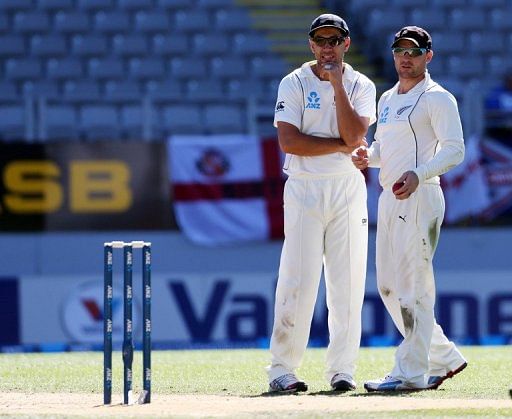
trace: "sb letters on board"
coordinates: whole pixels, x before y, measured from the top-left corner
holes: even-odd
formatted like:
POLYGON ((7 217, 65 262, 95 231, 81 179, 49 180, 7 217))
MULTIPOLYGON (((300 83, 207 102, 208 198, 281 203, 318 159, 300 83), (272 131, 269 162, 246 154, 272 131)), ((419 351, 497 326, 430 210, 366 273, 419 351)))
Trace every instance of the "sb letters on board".
POLYGON ((0 145, 0 231, 135 230, 176 229, 176 224, 173 216, 167 167, 165 144, 157 143, 125 142, 121 143, 105 142, 97 142, 89 144, 66 143, 32 144, 13 143, 0 145))

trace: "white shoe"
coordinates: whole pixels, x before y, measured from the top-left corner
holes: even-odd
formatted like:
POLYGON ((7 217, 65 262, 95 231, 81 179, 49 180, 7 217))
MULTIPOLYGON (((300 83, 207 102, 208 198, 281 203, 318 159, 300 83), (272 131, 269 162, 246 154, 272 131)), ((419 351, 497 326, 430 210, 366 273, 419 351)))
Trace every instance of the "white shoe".
POLYGON ((269 387, 269 392, 294 393, 294 392, 307 391, 308 388, 306 383, 300 380, 292 373, 288 373, 277 378, 270 382, 269 387))
POLYGON ((332 377, 331 382, 331 386, 333 390, 338 391, 350 391, 356 389, 356 383, 350 375, 343 373, 337 373, 332 377))
POLYGON ((381 379, 371 380, 364 383, 364 388, 369 392, 382 392, 405 391, 413 391, 424 390, 430 387, 418 387, 410 383, 405 382, 389 375, 388 374, 385 378, 381 379))

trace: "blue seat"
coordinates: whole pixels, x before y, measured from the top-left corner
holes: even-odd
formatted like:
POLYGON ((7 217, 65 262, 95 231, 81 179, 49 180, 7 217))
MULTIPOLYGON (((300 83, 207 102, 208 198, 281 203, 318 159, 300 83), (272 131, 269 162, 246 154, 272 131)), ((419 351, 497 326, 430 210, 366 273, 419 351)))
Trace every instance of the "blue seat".
POLYGON ((511 3, 507 0, 469 0, 470 5, 473 6, 485 8, 504 8, 511 3))
POLYGON ((465 31, 483 31, 487 29, 487 23, 486 19, 481 19, 484 14, 482 9, 471 8, 467 9, 462 8, 458 8, 453 10, 450 14, 449 19, 449 26, 451 29, 465 31))
POLYGON ((136 12, 135 19, 135 29, 140 32, 143 33, 168 32, 171 27, 171 24, 168 16, 160 11, 148 12, 146 11, 136 12))
POLYGON ((224 95, 222 85, 220 81, 212 79, 204 79, 200 80, 190 80, 186 85, 186 96, 189 101, 193 102, 216 101, 222 100, 224 95))
POLYGON ((47 32, 50 27, 50 21, 47 13, 35 11, 37 12, 19 12, 14 15, 13 26, 16 32, 27 33, 47 32))
POLYGON ((270 41, 262 35, 258 33, 239 33, 234 36, 234 53, 241 55, 255 55, 268 54, 270 51, 270 41))
POLYGON ((466 6, 466 0, 432 0, 433 5, 438 9, 441 7, 454 9, 453 8, 462 8, 466 6))
POLYGON ((499 9, 494 9, 490 11, 490 26, 495 30, 508 31, 512 31, 512 8, 497 8, 499 9))
POLYGON ((247 10, 240 8, 235 8, 233 9, 221 9, 215 12, 214 17, 214 26, 218 31, 229 32, 236 32, 247 31, 252 25, 252 20, 247 10))
POLYGON ((141 56, 147 54, 148 50, 148 46, 147 41, 145 36, 137 34, 125 35, 118 34, 114 36, 113 41, 113 50, 116 55, 123 56, 141 56))
POLYGON ((138 82, 126 80, 119 81, 108 81, 105 85, 105 96, 104 98, 107 102, 116 103, 132 102, 141 101, 143 96, 142 96, 140 87, 138 82))
POLYGON ((430 32, 433 40, 433 47, 434 53, 439 54, 449 54, 458 53, 465 50, 466 46, 466 42, 463 34, 455 32, 430 32))
POLYGON ((250 64, 251 68, 251 74, 256 77, 266 78, 270 78, 283 77, 290 71, 284 61, 280 58, 270 56, 268 57, 256 57, 252 59, 250 64))
POLYGON ((25 123, 26 119, 25 110, 22 104, 17 105, 8 105, 0 106, 0 140, 21 140, 25 138, 25 123))
MULTIPOLYGON (((249 77, 245 78, 233 79, 228 82, 227 88, 227 92, 228 98, 238 100, 243 99, 247 99, 251 97, 255 98, 262 93, 269 94, 264 88, 264 84, 261 80, 249 77)), ((275 92, 270 93, 275 97, 275 92)))
POLYGON ((187 9, 191 7, 191 3, 190 0, 156 0, 156 3, 157 7, 168 10, 176 11, 177 10, 183 10, 187 9))
POLYGON ((193 45, 194 53, 198 55, 214 55, 216 56, 225 54, 228 50, 229 46, 228 37, 221 33, 209 33, 207 34, 198 34, 193 37, 193 45))
POLYGON ((120 11, 110 11, 109 12, 101 11, 96 14, 94 18, 94 26, 97 31, 108 34, 126 32, 130 30, 130 19, 128 14, 120 11))
POLYGON ((165 102, 170 103, 181 103, 185 96, 183 91, 182 84, 175 80, 172 79, 168 80, 158 81, 152 80, 148 81, 146 85, 146 92, 149 96, 152 101, 159 103, 165 102))
POLYGON ((78 124, 77 113, 73 105, 58 105, 54 106, 46 106, 44 109, 44 114, 41 119, 44 126, 43 140, 73 140, 78 138, 78 124))
POLYGON ((118 7, 122 9, 131 10, 150 9, 153 7, 152 0, 118 0, 118 7))
POLYGON ((445 56, 441 55, 434 54, 434 56, 430 63, 428 65, 428 69, 432 77, 443 76, 446 74, 445 63, 445 56))
POLYGON ((45 11, 49 11, 68 10, 72 9, 74 6, 73 0, 37 0, 37 9, 45 11))
POLYGON ((2 13, 0 13, 0 32, 7 32, 9 29, 9 23, 6 14, 2 13))
POLYGON ((82 64, 79 60, 72 58, 64 58, 62 59, 52 59, 48 60, 47 65, 47 72, 48 78, 53 79, 73 79, 81 77, 83 74, 82 64))
POLYGON ((57 32, 68 33, 84 33, 88 31, 90 26, 89 19, 88 15, 84 13, 78 12, 67 12, 61 11, 56 13, 54 21, 54 27, 57 32))
POLYGON ((420 7, 427 7, 429 4, 429 0, 392 0, 392 6, 402 8, 407 7, 405 8, 420 7))
POLYGON ((197 0, 197 5, 196 7, 207 9, 226 9, 231 8, 235 6, 235 4, 233 0, 197 0))
POLYGON ((207 31, 211 26, 208 13, 203 10, 196 9, 189 11, 177 11, 175 18, 175 30, 179 32, 200 32, 207 31))
POLYGON ((164 64, 162 60, 158 58, 148 58, 142 59, 138 58, 134 58, 129 60, 129 74, 131 78, 138 79, 159 79, 164 77, 165 73, 165 69, 164 64))
POLYGON ((115 4, 114 5, 114 0, 77 0, 77 5, 79 9, 91 12, 92 11, 103 10, 107 10, 113 8, 115 4))
POLYGON ((204 60, 199 58, 187 56, 188 57, 172 58, 170 61, 170 70, 172 77, 179 79, 184 79, 188 78, 193 79, 203 78, 206 77, 207 73, 206 65, 204 60))
POLYGON ((368 17, 368 24, 369 32, 373 35, 379 35, 381 42, 385 40, 388 36, 397 32, 397 30, 404 26, 404 23, 408 21, 406 13, 402 10, 391 9, 387 9, 381 10, 375 10, 371 11, 368 17))
POLYGON ((28 10, 32 8, 33 7, 32 0, 4 0, 0 1, 0 10, 10 11, 10 12, 22 10, 28 10))
POLYGON ((422 27, 426 29, 431 33, 438 30, 443 30, 446 26, 446 14, 436 9, 424 9, 418 8, 413 10, 412 9, 410 22, 414 25, 422 27))
POLYGON ((81 131, 81 135, 87 139, 104 139, 106 140, 119 138, 120 134, 120 128, 118 115, 115 107, 106 105, 85 105, 81 107, 79 114, 79 126, 81 131))
POLYGON ((230 133, 242 133, 246 132, 246 125, 244 122, 244 114, 240 107, 236 105, 225 105, 213 104, 211 105, 206 105, 204 112, 205 125, 209 133, 215 134, 230 133))
POLYGON ((364 13, 377 8, 382 8, 389 7, 389 0, 357 0, 359 1, 350 2, 349 6, 352 11, 358 13, 364 13))
POLYGON ((203 117, 201 109, 198 105, 190 104, 180 104, 174 105, 165 106, 162 111, 162 117, 157 119, 163 123, 158 127, 162 133, 169 134, 205 134, 205 129, 203 125, 203 117))
POLYGON ((452 76, 440 76, 438 77, 433 77, 434 80, 451 93, 457 98, 462 98, 462 97, 466 88, 466 84, 457 78, 452 76))
POLYGON ((491 33, 487 32, 474 32, 469 35, 469 46, 470 50, 480 54, 489 55, 495 53, 499 53, 505 51, 507 47, 505 40, 505 38, 502 33, 495 31, 491 33))
POLYGON ((247 73, 246 59, 245 61, 243 57, 235 56, 223 56, 219 57, 216 57, 211 60, 211 74, 217 78, 225 79, 236 78, 244 77, 247 73))
POLYGON ((153 112, 151 109, 147 110, 142 105, 126 105, 121 108, 120 113, 120 124, 123 135, 123 138, 138 140, 144 139, 144 124, 149 122, 152 126, 153 112))
POLYGON ((17 35, 5 35, 0 37, 0 56, 7 56, 11 57, 16 56, 21 56, 25 54, 25 45, 23 36, 17 35))
POLYGON ((17 92, 16 85, 13 83, 4 81, 0 81, 0 102, 2 103, 9 102, 18 101, 20 96, 17 92))
POLYGON ((25 81, 22 85, 22 93, 26 96, 30 96, 34 98, 59 99, 62 97, 59 91, 58 83, 55 81, 44 79, 36 79, 38 80, 25 81))
POLYGON ((7 80, 12 80, 16 81, 28 79, 39 79, 42 75, 42 66, 39 60, 28 58, 30 59, 9 59, 6 61, 5 74, 7 80))
POLYGON ((482 74, 484 74, 484 66, 483 59, 475 55, 469 56, 450 56, 448 59, 448 70, 450 75, 462 78, 463 79, 468 79, 474 77, 481 77, 482 74))
POLYGON ((124 75, 124 70, 122 61, 115 58, 92 58, 88 63, 88 75, 93 78, 104 79, 111 79, 122 78, 124 75))
POLYGON ((67 53, 67 47, 65 38, 61 36, 57 35, 34 35, 30 41, 31 48, 31 53, 36 56, 41 57, 51 57, 62 56, 67 53))
POLYGON ((158 55, 165 56, 175 56, 188 54, 189 50, 189 44, 188 37, 184 34, 176 33, 172 33, 174 34, 164 35, 160 34, 156 35, 152 38, 152 49, 153 53, 158 55))
POLYGON ((67 81, 64 85, 64 90, 63 99, 68 102, 73 103, 78 103, 95 102, 100 100, 100 89, 98 83, 94 81, 88 80, 81 80, 77 81, 67 81))
POLYGON ((71 44, 71 50, 72 54, 80 57, 99 56, 105 55, 109 51, 106 37, 101 35, 91 34, 87 34, 85 35, 76 35, 72 37, 71 44))

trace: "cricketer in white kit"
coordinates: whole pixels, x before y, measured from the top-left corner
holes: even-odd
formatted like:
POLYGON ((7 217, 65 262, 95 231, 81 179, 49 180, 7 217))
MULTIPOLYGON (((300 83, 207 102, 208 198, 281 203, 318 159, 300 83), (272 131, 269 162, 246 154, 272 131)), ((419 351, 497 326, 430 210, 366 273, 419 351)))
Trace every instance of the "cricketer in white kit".
POLYGON ((438 177, 463 161, 464 145, 462 128, 455 97, 430 78, 426 66, 433 56, 431 36, 424 29, 412 26, 403 28, 396 34, 392 48, 399 81, 394 87, 384 93, 379 100, 377 128, 374 140, 368 150, 362 148, 354 153, 353 161, 358 168, 380 167, 379 180, 383 190, 379 198, 378 211, 376 252, 377 283, 380 295, 396 326, 404 337, 396 352, 394 368, 386 378, 365 382, 367 391, 391 391, 436 388, 446 379, 458 373, 468 364, 454 344, 447 339, 434 317, 435 289, 433 266, 433 259, 446 206, 438 177))
POLYGON ((267 368, 271 391, 307 391, 307 385, 296 377, 295 370, 300 365, 308 343, 310 328, 323 266, 326 286, 329 338, 326 360, 326 378, 334 390, 345 391, 355 389, 353 377, 361 337, 361 312, 365 285, 368 230, 365 179, 351 162, 351 152, 363 143, 369 124, 375 122, 376 89, 372 81, 343 61, 344 54, 350 45, 349 31, 345 21, 336 15, 324 14, 313 20, 310 32, 310 47, 317 61, 308 62, 284 77, 279 86, 274 123, 277 127, 280 146, 286 154, 283 170, 288 176, 284 192, 284 228, 285 238, 282 250, 276 294, 273 332, 270 345, 271 363, 267 368))

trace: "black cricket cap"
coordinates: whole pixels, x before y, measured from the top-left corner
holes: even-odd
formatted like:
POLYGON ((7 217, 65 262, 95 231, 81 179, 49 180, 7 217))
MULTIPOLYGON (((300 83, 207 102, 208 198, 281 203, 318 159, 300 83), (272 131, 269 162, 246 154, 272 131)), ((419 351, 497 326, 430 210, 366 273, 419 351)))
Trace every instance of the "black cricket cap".
POLYGON ((416 44, 417 47, 421 48, 425 48, 429 50, 432 48, 432 39, 429 33, 424 29, 420 27, 414 26, 406 26, 401 29, 395 34, 393 43, 391 48, 394 48, 398 42, 403 39, 411 41, 416 44))
POLYGON ((318 29, 325 27, 331 27, 335 28, 339 30, 343 36, 349 36, 349 29, 347 23, 340 17, 336 15, 332 14, 322 14, 313 20, 310 28, 309 35, 312 38, 315 31, 318 29))

